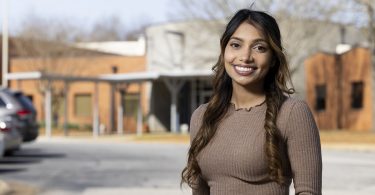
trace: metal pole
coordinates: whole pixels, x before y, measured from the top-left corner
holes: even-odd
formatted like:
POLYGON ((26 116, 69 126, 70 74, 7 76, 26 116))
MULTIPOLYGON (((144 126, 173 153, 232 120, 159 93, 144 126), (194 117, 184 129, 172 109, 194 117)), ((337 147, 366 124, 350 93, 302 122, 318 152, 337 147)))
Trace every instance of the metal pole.
POLYGON ((122 103, 120 100, 120 105, 118 105, 117 114, 117 133, 119 134, 123 134, 123 110, 122 103))
POLYGON ((143 127, 142 129, 143 124, 142 124, 143 119, 142 110, 142 94, 141 96, 142 92, 142 85, 143 84, 139 83, 139 94, 138 98, 139 97, 137 113, 137 136, 141 136, 143 132, 143 127))
POLYGON ((68 98, 69 83, 65 81, 64 84, 64 125, 63 123, 64 135, 67 136, 68 136, 68 101, 69 103, 68 98))
POLYGON ((109 129, 110 133, 114 132, 115 128, 115 100, 116 102, 115 94, 116 96, 115 91, 115 85, 112 83, 110 83, 110 95, 109 102, 110 100, 109 105, 110 105, 109 122, 109 129))
POLYGON ((7 4, 7 0, 3 0, 3 11, 2 30, 3 28, 2 37, 2 86, 4 87, 8 87, 7 81, 8 65, 8 17, 7 8, 8 10, 7 4))
POLYGON ((197 103, 196 99, 197 100, 196 96, 197 96, 196 84, 196 80, 194 79, 192 80, 191 81, 191 103, 190 101, 191 107, 191 112, 190 114, 194 113, 193 112, 197 107, 197 103))
POLYGON ((46 137, 51 137, 51 86, 50 81, 48 81, 45 93, 45 123, 46 137))
POLYGON ((171 132, 174 133, 178 133, 179 121, 179 115, 177 107, 178 105, 178 93, 183 86, 185 82, 186 81, 181 80, 165 79, 164 80, 164 81, 171 94, 170 117, 171 116, 170 120, 171 132))
POLYGON ((98 137, 99 133, 99 114, 98 97, 99 93, 98 84, 99 83, 95 82, 94 91, 94 101, 93 118, 93 137, 98 137))

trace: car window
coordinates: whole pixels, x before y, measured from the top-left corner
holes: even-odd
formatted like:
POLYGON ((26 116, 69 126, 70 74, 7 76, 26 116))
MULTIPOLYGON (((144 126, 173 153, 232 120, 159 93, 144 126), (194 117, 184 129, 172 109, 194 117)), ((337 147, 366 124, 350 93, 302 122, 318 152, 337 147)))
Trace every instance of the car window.
POLYGON ((14 93, 14 96, 19 102, 22 106, 23 107, 28 110, 35 111, 34 107, 31 101, 27 97, 20 93, 14 93))
POLYGON ((0 107, 6 107, 6 103, 0 98, 0 107))

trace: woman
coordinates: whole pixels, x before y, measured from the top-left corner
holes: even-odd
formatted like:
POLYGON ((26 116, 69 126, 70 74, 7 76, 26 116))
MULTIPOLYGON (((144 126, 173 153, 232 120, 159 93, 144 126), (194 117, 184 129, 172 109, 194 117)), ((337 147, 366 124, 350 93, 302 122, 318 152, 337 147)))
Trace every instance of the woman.
POLYGON ((221 53, 217 63, 213 68, 215 75, 213 82, 213 95, 209 102, 196 109, 192 115, 190 127, 191 137, 191 146, 188 153, 188 163, 182 174, 182 182, 186 182, 193 190, 193 195, 240 195, 244 194, 265 195, 280 195, 289 194, 289 187, 293 179, 296 194, 321 194, 322 165, 319 133, 312 115, 306 103, 288 96, 294 92, 293 88, 288 89, 287 84, 290 80, 290 74, 282 47, 280 31, 274 18, 263 12, 244 9, 237 12, 228 24, 224 33, 221 38, 221 53))

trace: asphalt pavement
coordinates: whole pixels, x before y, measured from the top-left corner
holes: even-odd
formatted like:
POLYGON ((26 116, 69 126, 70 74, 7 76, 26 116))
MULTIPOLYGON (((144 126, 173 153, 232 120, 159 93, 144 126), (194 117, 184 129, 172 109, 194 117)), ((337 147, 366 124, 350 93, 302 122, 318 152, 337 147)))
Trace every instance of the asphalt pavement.
MULTIPOLYGON (((0 160, 0 194, 45 195, 102 195, 113 194, 142 195, 146 194, 161 195, 180 195, 191 194, 191 190, 187 188, 179 189, 179 174, 185 162, 188 145, 188 136, 172 135, 159 135, 149 136, 142 137, 132 136, 104 136, 100 138, 93 138, 89 136, 73 137, 56 137, 50 138, 40 137, 36 143, 28 144, 18 153, 13 157, 8 157, 0 160)), ((323 141, 323 194, 330 195, 346 195, 353 194, 366 195, 375 194, 375 143, 329 142, 323 141)), ((293 194, 293 187, 290 192, 293 194)))

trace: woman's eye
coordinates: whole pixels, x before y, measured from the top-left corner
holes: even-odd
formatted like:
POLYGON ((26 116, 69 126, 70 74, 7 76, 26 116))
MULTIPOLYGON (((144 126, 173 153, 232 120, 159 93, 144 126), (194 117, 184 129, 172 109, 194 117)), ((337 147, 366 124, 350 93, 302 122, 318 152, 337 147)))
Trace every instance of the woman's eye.
POLYGON ((252 48, 254 49, 258 52, 264 52, 268 49, 267 48, 261 45, 258 45, 252 48))
POLYGON ((229 45, 233 48, 239 48, 240 46, 240 44, 236 43, 232 43, 229 45))

